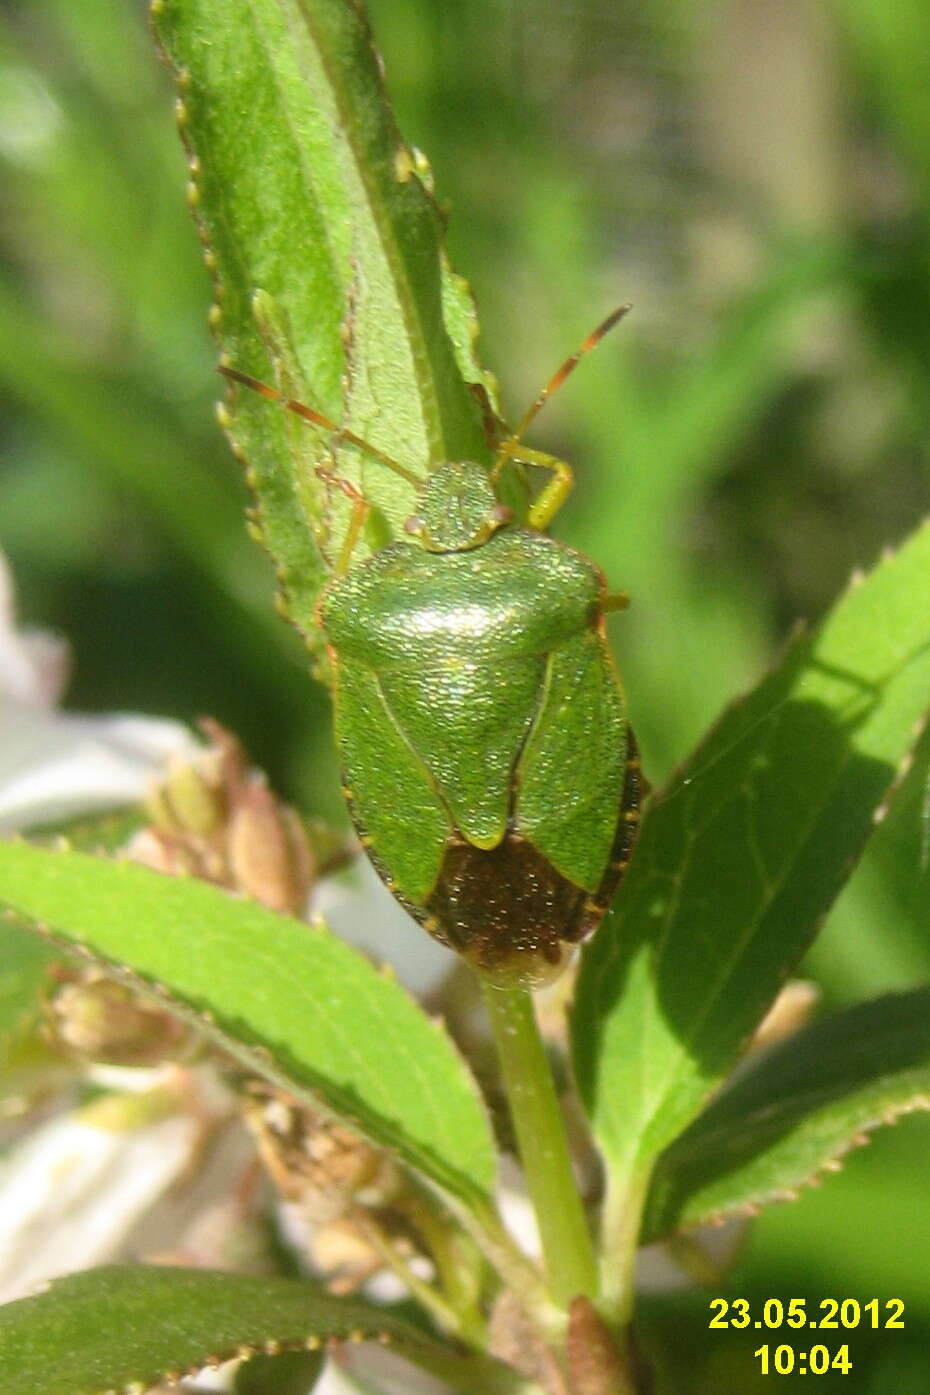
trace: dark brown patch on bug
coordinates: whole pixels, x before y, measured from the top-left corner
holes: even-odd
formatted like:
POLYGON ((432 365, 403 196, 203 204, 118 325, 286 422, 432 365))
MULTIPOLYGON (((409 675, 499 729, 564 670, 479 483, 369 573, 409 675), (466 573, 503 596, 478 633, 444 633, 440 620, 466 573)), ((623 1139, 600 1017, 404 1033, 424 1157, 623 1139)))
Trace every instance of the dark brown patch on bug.
POLYGON ((366 853, 381 878, 405 909, 439 942, 465 955, 480 969, 491 972, 534 957, 554 966, 560 961, 562 944, 582 941, 598 927, 616 892, 632 855, 640 823, 640 802, 649 788, 641 774, 639 752, 633 731, 628 728, 628 751, 617 828, 608 863, 596 892, 592 896, 566 878, 516 830, 510 829, 502 843, 490 851, 476 848, 458 835, 448 844, 435 888, 422 906, 412 901, 397 887, 366 833, 353 800, 348 796, 349 811, 366 853))
POLYGON ((437 918, 448 941, 484 970, 492 970, 518 958, 538 955, 551 964, 558 963, 567 928, 579 924, 587 893, 563 877, 542 854, 520 834, 512 829, 498 846, 486 851, 457 838, 447 849, 437 883, 426 903, 426 910, 437 918))

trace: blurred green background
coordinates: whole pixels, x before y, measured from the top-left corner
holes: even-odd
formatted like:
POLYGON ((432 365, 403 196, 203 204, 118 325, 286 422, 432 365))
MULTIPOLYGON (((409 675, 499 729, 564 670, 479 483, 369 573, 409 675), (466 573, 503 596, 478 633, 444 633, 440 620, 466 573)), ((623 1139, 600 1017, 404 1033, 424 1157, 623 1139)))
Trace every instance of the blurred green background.
MULTIPOLYGON (((534 428, 533 442, 576 462, 579 487, 558 525, 561 535, 593 555, 636 602, 613 631, 649 776, 656 784, 684 755, 726 701, 755 679, 798 618, 817 620, 850 575, 910 530, 930 507, 930 10, 924 0, 640 0, 368 0, 403 133, 429 154, 450 220, 451 255, 478 295, 485 355, 514 419, 565 354, 620 300, 633 300, 636 312, 574 376, 534 428)), ((207 711, 236 729, 286 792, 310 809, 341 817, 324 697, 307 678, 300 645, 272 612, 270 570, 242 530, 243 485, 212 418, 218 386, 205 322, 210 289, 184 202, 185 173, 172 122, 172 96, 135 0, 10 0, 0 6, 0 543, 15 567, 23 620, 67 634, 76 658, 67 704, 81 710, 129 709, 188 718, 207 711)), ((818 1387, 867 1393, 930 1390, 930 1126, 918 1117, 880 1135, 823 1188, 758 1220, 727 1291, 760 1296, 902 1296, 908 1305, 905 1332, 850 1335, 853 1375, 819 1379, 818 1387)), ((804 968, 834 1004, 925 980, 930 972, 930 787, 926 747, 804 968)), ((751 1337, 706 1332, 706 1294, 693 1291, 645 1299, 642 1331, 668 1391, 750 1395, 777 1381, 754 1373, 751 1337)), ((809 1378, 777 1378, 779 1389, 808 1386, 809 1378)))

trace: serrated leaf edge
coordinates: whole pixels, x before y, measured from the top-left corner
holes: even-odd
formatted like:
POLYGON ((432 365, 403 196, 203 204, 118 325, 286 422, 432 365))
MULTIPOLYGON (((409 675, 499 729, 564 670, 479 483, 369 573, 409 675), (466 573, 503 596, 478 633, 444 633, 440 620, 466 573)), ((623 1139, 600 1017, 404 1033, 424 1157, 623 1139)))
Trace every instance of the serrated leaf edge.
MULTIPOLYGON (((173 79, 175 90, 175 123, 188 168, 187 201, 213 290, 212 301, 207 314, 207 323, 217 351, 218 364, 228 361, 219 338, 226 292, 205 222, 200 212, 200 186, 198 181, 202 165, 189 133, 185 94, 190 83, 189 69, 176 64, 167 45, 159 35, 157 22, 163 10, 163 0, 149 0, 150 26, 159 57, 173 79)), ((274 602, 278 614, 298 629, 313 650, 313 639, 293 619, 289 602, 287 569, 270 548, 262 522, 265 512, 257 473, 235 432, 234 416, 229 407, 231 393, 228 388, 225 397, 215 401, 216 418, 234 458, 241 468, 252 502, 246 513, 246 534, 266 552, 273 569, 277 584, 274 602)))
MULTIPOLYGON (((166 1368, 149 1382, 132 1381, 118 1387, 99 1387, 93 1395, 142 1395, 160 1385, 175 1387, 184 1379, 205 1368, 216 1369, 230 1360, 248 1360, 258 1355, 275 1356, 287 1352, 316 1352, 333 1348, 345 1343, 359 1344, 369 1341, 410 1351, 425 1347, 428 1343, 419 1341, 413 1330, 408 1334, 372 1323, 371 1327, 347 1326, 345 1331, 322 1337, 310 1332, 302 1341, 259 1338, 238 1342, 234 1346, 205 1350, 203 1358, 184 1367, 166 1368)), ((38 1298, 52 1291, 60 1281, 50 1280, 35 1289, 24 1298, 38 1298)))
MULTIPOLYGON (((388 1141, 375 1135, 363 1117, 348 1108, 342 1109, 327 1099, 322 1086, 317 1089, 294 1079, 278 1066, 269 1047, 260 1042, 248 1043, 228 1032, 209 1010, 202 1010, 187 1002, 161 981, 152 979, 62 934, 46 923, 34 920, 9 906, 0 908, 0 919, 35 933, 66 954, 103 969, 120 982, 169 1011, 199 1031, 217 1046, 278 1088, 303 1101, 326 1117, 347 1124, 377 1148, 434 1185, 440 1185, 437 1177, 423 1171, 414 1156, 415 1145, 405 1148, 404 1140, 388 1141)), ((450 1035, 442 1019, 427 1016, 430 1025, 446 1042, 462 1068, 467 1087, 478 1105, 493 1138, 488 1107, 468 1062, 450 1035)), ((442 1163, 436 1172, 446 1174, 443 1194, 450 1204, 457 1198, 486 1203, 486 1195, 465 1176, 456 1175, 453 1181, 442 1163)), ((416 1007, 420 1006, 394 975, 397 986, 416 1007)), ((326 929, 323 921, 316 917, 317 928, 326 929)), ((182 879, 197 880, 182 873, 182 879)), ((453 1206, 458 1215, 461 1208, 453 1206)))
MULTIPOLYGON (((919 535, 930 528, 929 514, 909 534, 900 546, 883 548, 874 564, 867 570, 854 567, 845 586, 816 625, 811 627, 803 618, 798 620, 759 678, 727 703, 702 737, 698 747, 676 769, 663 787, 650 800, 651 809, 682 792, 687 774, 691 780, 706 767, 694 766, 695 757, 733 712, 737 710, 794 655, 795 650, 809 638, 816 639, 819 631, 851 593, 895 561, 903 547, 914 544, 919 535)), ((844 866, 840 885, 844 884, 861 857, 874 829, 888 813, 894 797, 912 763, 915 749, 930 722, 930 709, 913 726, 909 743, 872 814, 872 826, 856 850, 850 854, 844 866)), ((748 1029, 734 1056, 737 1061, 751 1041, 755 1031, 791 973, 793 966, 787 966, 768 1001, 762 1008, 754 1025, 748 1029)), ((693 1119, 719 1089, 721 1081, 710 1083, 692 1112, 693 1119)), ((833 900, 813 922, 809 943, 813 941, 833 906, 833 900)), ((586 953, 610 923, 608 918, 584 948, 586 953)), ((621 906, 626 883, 621 888, 614 906, 621 906)), ((643 1137, 647 1136, 653 1115, 643 1124, 643 1137)), ((790 868, 780 877, 780 884, 784 885, 790 875, 790 868)), ((601 1021, 602 1014, 596 1012, 595 1017, 601 1021)), ((649 815, 648 809, 644 815, 644 824, 649 815)))
POLYGON ((881 1127, 895 1125, 901 1118, 913 1113, 930 1111, 930 1092, 922 1092, 886 1110, 879 1116, 858 1125, 855 1133, 844 1143, 831 1150, 814 1165, 810 1173, 791 1187, 774 1188, 755 1199, 740 1202, 700 1216, 690 1217, 651 1241, 662 1240, 674 1234, 686 1234, 705 1226, 720 1227, 733 1217, 756 1218, 767 1206, 798 1201, 803 1189, 818 1189, 829 1176, 842 1170, 844 1159, 852 1152, 870 1143, 872 1134, 881 1127))
MULTIPOLYGON (((863 583, 894 562, 904 546, 913 542, 922 531, 930 528, 930 513, 914 527, 900 546, 882 548, 876 561, 870 568, 854 567, 849 574, 845 585, 833 599, 824 615, 814 623, 803 617, 798 617, 768 662, 764 664, 755 678, 726 702, 701 737, 698 746, 677 765, 660 789, 650 792, 650 805, 656 805, 673 796, 687 774, 692 779, 702 772, 702 767, 693 768, 694 758, 698 751, 708 743, 727 719, 788 662, 796 649, 819 629, 853 592, 860 588, 863 583)), ((910 751, 902 759, 902 765, 889 788, 892 792, 899 780, 908 772, 906 762, 912 758, 910 751)), ((914 737, 920 735, 930 719, 929 712, 914 737)), ((623 896, 622 886, 617 900, 623 896)))

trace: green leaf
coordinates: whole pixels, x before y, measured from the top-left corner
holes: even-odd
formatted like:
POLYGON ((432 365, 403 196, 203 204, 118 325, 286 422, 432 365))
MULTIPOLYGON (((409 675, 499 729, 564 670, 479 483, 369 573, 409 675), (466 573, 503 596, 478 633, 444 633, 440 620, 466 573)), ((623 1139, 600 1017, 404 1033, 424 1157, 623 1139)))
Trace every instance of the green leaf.
POLYGON ((368 1303, 330 1295, 310 1283, 199 1270, 141 1266, 98 1269, 55 1281, 44 1294, 0 1306, 0 1395, 102 1395, 137 1383, 142 1387, 238 1356, 289 1348, 301 1350, 327 1340, 374 1338, 388 1342, 413 1361, 441 1371, 454 1386, 467 1394, 478 1387, 492 1395, 517 1395, 527 1387, 500 1363, 454 1356, 414 1328, 368 1303))
POLYGON ((817 634, 793 644, 773 674, 727 712, 650 811, 623 893, 584 954, 572 1020, 577 1078, 594 1127, 616 1175, 647 1173, 650 1161, 690 1122, 711 1090, 723 1079, 789 971, 806 948, 863 846, 930 703, 930 527, 924 527, 843 596, 817 634))
MULTIPOLYGON (((460 369, 476 371, 470 329, 474 316, 467 290, 443 265, 440 216, 422 181, 420 164, 396 131, 361 8, 347 0, 210 0, 153 0, 155 30, 178 80, 178 119, 191 161, 191 200, 216 281, 215 331, 222 351, 237 369, 271 381, 422 475, 430 462, 452 457, 488 458, 479 411, 460 369)), ((251 467, 250 478, 259 496, 263 539, 277 562, 293 620, 309 635, 315 635, 313 604, 347 526, 350 504, 338 489, 324 488, 313 467, 331 462, 332 434, 306 425, 243 388, 234 393, 229 434, 251 467)), ((373 528, 395 535, 413 508, 411 484, 342 442, 334 460, 338 474, 360 485, 375 508, 373 528)))
MULTIPOLYGON (((439 1375, 464 1395, 480 1389, 490 1395, 540 1395, 509 1368, 484 1356, 457 1356, 409 1324, 364 1301, 332 1296, 311 1283, 181 1268, 136 1266, 98 1269, 55 1281, 45 1293, 0 1307, 0 1395, 99 1395, 135 1384, 145 1387, 215 1362, 255 1354, 268 1372, 273 1366, 258 1355, 287 1350, 304 1353, 326 1341, 376 1339, 397 1349, 408 1359, 439 1375)), ((269 1389, 283 1395, 283 1386, 250 1386, 247 1377, 242 1389, 269 1389)))
POLYGON ((885 996, 823 1019, 746 1062, 741 1071, 660 1158, 649 1195, 644 1228, 647 1239, 720 1218, 735 1212, 752 1212, 770 1202, 795 1198, 798 1188, 830 1168, 869 1131, 916 1109, 930 1109, 930 989, 923 988, 906 993, 885 996))
POLYGON ((237 1373, 234 1389, 236 1395, 308 1395, 322 1365, 322 1355, 318 1352, 285 1352, 275 1356, 259 1355, 241 1365, 237 1373))
POLYGON ((134 864, 0 843, 0 898, 13 912, 130 974, 253 1069, 316 1106, 324 1105, 352 1122, 374 1142, 396 1150, 403 1159, 461 1198, 486 1197, 495 1179, 493 1138, 473 1080, 439 1025, 429 1021, 400 985, 322 927, 282 916, 195 880, 164 876, 134 864))
MULTIPOLYGON (((4 1062, 8 1050, 35 1022, 39 1009, 39 998, 49 967, 59 956, 31 932, 21 927, 0 925, 0 1062, 4 1062)), ((82 816, 32 828, 29 832, 29 842, 42 846, 59 846, 63 840, 75 849, 97 852, 114 852, 123 847, 145 820, 140 809, 133 807, 82 816)))
POLYGON ((26 930, 16 926, 0 924, 0 1063, 4 1062, 10 1045, 29 1027, 37 1015, 40 991, 43 985, 48 967, 55 957, 53 951, 26 930))

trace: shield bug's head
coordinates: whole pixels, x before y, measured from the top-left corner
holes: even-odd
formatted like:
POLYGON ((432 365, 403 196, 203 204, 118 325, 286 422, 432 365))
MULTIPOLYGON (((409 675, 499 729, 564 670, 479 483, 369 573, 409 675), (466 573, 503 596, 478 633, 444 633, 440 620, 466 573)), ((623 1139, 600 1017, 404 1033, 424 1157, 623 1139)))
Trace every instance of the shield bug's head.
POLYGON ((462 551, 480 546, 500 527, 512 521, 512 510, 498 501, 486 469, 474 461, 447 461, 434 470, 419 487, 416 513, 405 524, 406 531, 419 539, 425 550, 438 553, 462 551))

